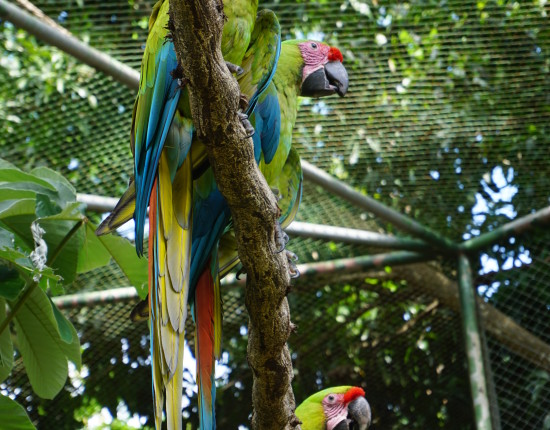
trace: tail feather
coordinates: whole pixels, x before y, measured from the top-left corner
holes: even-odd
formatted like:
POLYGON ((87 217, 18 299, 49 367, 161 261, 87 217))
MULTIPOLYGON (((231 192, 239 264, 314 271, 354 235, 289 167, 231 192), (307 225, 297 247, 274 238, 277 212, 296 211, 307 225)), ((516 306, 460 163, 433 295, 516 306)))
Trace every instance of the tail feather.
POLYGON ((96 230, 96 235, 100 236, 112 232, 124 224, 132 219, 135 208, 135 185, 133 177, 128 188, 122 196, 111 213, 103 221, 96 230))
POLYGON ((210 430, 215 429, 215 412, 214 408, 215 402, 215 359, 219 357, 221 348, 221 309, 219 285, 219 279, 217 275, 217 261, 215 267, 216 277, 212 276, 212 264, 208 264, 201 275, 197 284, 195 294, 194 313, 196 329, 195 340, 195 353, 197 364, 197 379, 198 389, 200 426, 201 430, 210 430))
POLYGON ((160 346, 159 344, 160 336, 153 334, 153 330, 158 330, 158 324, 153 323, 156 320, 151 320, 150 326, 152 370, 154 410, 155 424, 156 429, 161 429, 163 407, 164 403, 164 389, 163 370, 161 367, 163 361, 160 346))
POLYGON ((175 373, 166 385, 166 406, 167 428, 171 430, 182 430, 182 391, 183 369, 183 359, 182 361, 183 354, 184 342, 182 337, 179 343, 179 351, 178 355, 180 358, 175 373))
MULTIPOLYGON (((173 208, 171 191, 166 190, 172 186, 166 164, 170 161, 163 155, 160 160, 158 176, 154 183, 150 203, 150 224, 149 263, 150 277, 151 355, 152 359, 154 410, 156 427, 160 430, 162 421, 162 410, 165 405, 167 430, 182 430, 182 392, 185 321, 187 314, 187 302, 189 281, 188 258, 191 239, 190 220, 184 230, 177 220, 173 208)), ((182 216, 192 219, 189 213, 182 216)), ((188 185, 188 192, 193 192, 188 185)))
POLYGON ((157 306, 156 294, 151 294, 156 288, 157 279, 155 275, 155 267, 154 262, 156 235, 156 217, 157 209, 156 198, 157 182, 155 181, 153 187, 150 202, 149 226, 150 232, 148 247, 149 285, 149 292, 150 326, 150 341, 152 372, 152 382, 154 406, 155 426, 157 429, 161 429, 164 399, 163 390, 164 384, 162 376, 164 372, 162 368, 163 360, 161 351, 159 330, 158 315, 155 311, 157 306))

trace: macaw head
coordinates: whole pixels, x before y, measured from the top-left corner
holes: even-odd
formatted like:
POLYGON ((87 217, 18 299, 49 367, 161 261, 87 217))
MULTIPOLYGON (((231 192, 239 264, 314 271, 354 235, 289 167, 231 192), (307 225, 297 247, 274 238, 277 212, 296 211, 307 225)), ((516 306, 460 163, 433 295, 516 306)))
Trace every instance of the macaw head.
POLYGON ((307 398, 296 410, 296 415, 302 422, 302 430, 366 430, 369 426, 371 422, 371 412, 370 407, 365 397, 365 393, 363 389, 359 387, 345 386, 334 387, 323 390, 307 398))
POLYGON ((308 40, 299 42, 298 46, 304 65, 302 72, 302 82, 300 95, 310 97, 321 97, 331 95, 337 93, 341 98, 345 95, 347 91, 349 83, 348 75, 343 63, 343 56, 339 49, 317 41, 308 40))

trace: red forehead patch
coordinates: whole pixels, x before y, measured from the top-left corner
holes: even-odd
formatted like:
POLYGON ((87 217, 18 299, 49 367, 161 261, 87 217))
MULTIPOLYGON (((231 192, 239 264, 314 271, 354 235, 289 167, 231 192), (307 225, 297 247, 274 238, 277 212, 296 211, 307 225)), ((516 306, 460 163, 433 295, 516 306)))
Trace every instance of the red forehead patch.
POLYGON ((328 57, 329 61, 338 61, 343 62, 343 56, 339 49, 334 47, 331 47, 329 51, 328 57))
POLYGON ((345 393, 344 398, 344 403, 348 403, 354 400, 359 397, 364 397, 365 393, 363 389, 359 387, 352 387, 345 393))

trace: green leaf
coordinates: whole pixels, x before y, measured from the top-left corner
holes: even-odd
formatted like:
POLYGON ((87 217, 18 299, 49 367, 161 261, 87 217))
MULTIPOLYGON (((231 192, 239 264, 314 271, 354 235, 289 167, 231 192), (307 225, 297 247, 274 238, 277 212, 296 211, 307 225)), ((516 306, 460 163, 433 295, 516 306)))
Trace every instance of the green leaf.
POLYGON ((70 203, 63 211, 58 214, 37 219, 37 223, 46 231, 43 237, 48 246, 48 261, 55 257, 52 255, 58 250, 60 251, 52 262, 51 260, 51 266, 64 280, 64 284, 72 282, 76 275, 78 256, 82 247, 84 235, 82 227, 66 242, 63 241, 75 226, 83 221, 84 217, 80 212, 80 203, 70 203))
POLYGON ((36 194, 36 208, 35 210, 37 217, 45 217, 57 214, 61 212, 61 207, 53 201, 47 196, 43 194, 36 194))
POLYGON ((58 173, 48 168, 44 167, 39 167, 31 171, 31 173, 42 179, 46 180, 50 184, 55 187, 59 195, 60 202, 71 203, 76 201, 76 191, 72 184, 64 177, 58 173))
MULTIPOLYGON (((5 327, 7 328, 0 334, 0 382, 4 381, 11 371, 13 364, 13 347, 11 339, 9 327, 5 327)), ((6 319, 6 304, 5 300, 0 298, 0 323, 6 319)))
POLYGON ((0 184, 0 200, 15 200, 25 198, 34 198, 36 195, 36 193, 27 189, 19 189, 10 185, 12 184, 0 184))
POLYGON ((15 300, 23 288, 25 284, 24 280, 20 276, 19 272, 16 270, 0 263, 0 277, 1 281, 0 296, 9 300, 15 300))
POLYGON ((79 367, 81 363, 79 342, 76 330, 72 327, 73 342, 69 345, 61 339, 55 317, 49 300, 46 294, 39 288, 34 288, 15 317, 15 324, 17 336, 17 343, 20 350, 29 380, 33 389, 38 396, 51 400, 62 388, 66 381, 68 373, 67 357, 79 367))
POLYGON ((95 226, 88 222, 86 225, 84 243, 83 247, 79 253, 79 256, 77 268, 77 273, 83 273, 106 265, 110 262, 111 254, 109 251, 99 239, 94 230, 95 226))
POLYGON ((16 216, 35 214, 35 199, 24 198, 26 199, 6 200, 0 202, 0 219, 16 216))
POLYGON ((39 178, 36 176, 22 171, 18 169, 12 168, 0 168, 0 182, 31 182, 42 186, 52 191, 57 191, 55 187, 47 181, 39 178))
POLYGON ((58 331, 62 340, 66 343, 71 344, 73 341, 73 332, 70 328, 74 328, 70 322, 67 319, 60 311, 49 297, 53 313, 58 327, 58 331))
POLYGON ((0 421, 2 424, 2 428, 13 430, 34 430, 35 428, 30 420, 23 407, 13 400, 6 396, 0 395, 0 421))
POLYGON ((147 296, 148 273, 147 260, 137 256, 134 246, 126 239, 115 235, 95 236, 95 227, 90 222, 86 226, 86 232, 85 249, 82 250, 79 256, 79 271, 90 270, 96 267, 107 264, 110 259, 105 260, 102 252, 100 261, 100 248, 106 250, 109 256, 113 258, 137 291, 139 296, 143 299, 147 296), (91 259, 94 254, 94 260, 91 259))

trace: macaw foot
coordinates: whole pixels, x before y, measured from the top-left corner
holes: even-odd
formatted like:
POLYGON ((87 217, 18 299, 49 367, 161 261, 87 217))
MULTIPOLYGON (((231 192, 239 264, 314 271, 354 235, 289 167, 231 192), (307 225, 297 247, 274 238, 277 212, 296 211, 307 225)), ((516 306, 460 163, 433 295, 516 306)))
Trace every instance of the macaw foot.
POLYGON ((289 236, 284 231, 281 227, 279 223, 276 223, 275 234, 275 241, 278 248, 277 249, 277 253, 279 253, 285 250, 285 247, 289 240, 289 236))
POLYGON ((130 318, 133 322, 137 322, 147 320, 149 317, 149 301, 147 296, 145 299, 141 301, 136 305, 134 307, 131 312, 130 317, 130 318))
POLYGON ((290 278, 295 279, 299 277, 300 273, 297 266, 295 262, 298 261, 298 256, 294 253, 291 251, 285 249, 284 251, 288 262, 290 278))
POLYGON ((230 72, 237 75, 237 76, 241 75, 244 71, 241 67, 232 63, 225 61, 227 67, 230 72))
POLYGON ((241 93, 240 93, 238 106, 239 106, 240 111, 244 112, 247 110, 249 103, 247 96, 241 93))
POLYGON ((253 127, 248 119, 248 115, 247 115, 242 112, 237 112, 238 116, 244 127, 247 134, 246 138, 249 138, 253 136, 255 131, 253 127))

